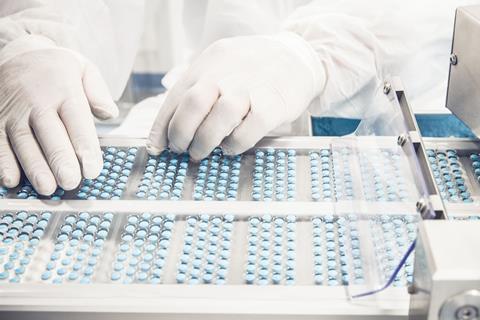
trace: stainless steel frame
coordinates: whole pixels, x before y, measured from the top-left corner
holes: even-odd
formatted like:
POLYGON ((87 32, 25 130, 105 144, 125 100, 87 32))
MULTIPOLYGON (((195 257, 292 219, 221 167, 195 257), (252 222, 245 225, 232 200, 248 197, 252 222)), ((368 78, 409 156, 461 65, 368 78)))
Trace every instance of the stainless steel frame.
POLYGON ((480 136, 480 121, 478 104, 479 98, 480 65, 478 62, 478 52, 480 45, 480 6, 475 5, 458 8, 456 12, 455 29, 453 39, 450 63, 450 70, 446 106, 456 115, 468 125, 477 136, 480 136))

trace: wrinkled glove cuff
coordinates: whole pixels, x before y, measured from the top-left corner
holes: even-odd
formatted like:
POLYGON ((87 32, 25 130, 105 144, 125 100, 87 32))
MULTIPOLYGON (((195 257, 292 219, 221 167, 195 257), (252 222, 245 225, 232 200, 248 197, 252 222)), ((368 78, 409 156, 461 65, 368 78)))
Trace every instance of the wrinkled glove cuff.
POLYGON ((13 40, 4 46, 0 51, 0 66, 1 66, 10 60, 22 54, 27 53, 32 51, 43 50, 47 49, 58 48, 54 42, 50 39, 46 37, 37 35, 25 35, 13 40))
POLYGON ((322 62, 313 48, 308 42, 299 35, 293 32, 285 31, 276 35, 272 36, 273 39, 278 41, 281 43, 298 57, 306 66, 311 72, 311 84, 312 82, 311 95, 312 99, 320 94, 324 89, 326 82, 326 76, 325 69, 322 62))
POLYGON ((74 56, 82 63, 83 63, 87 60, 84 56, 77 52, 73 50, 63 47, 59 46, 58 47, 54 41, 46 37, 38 35, 25 35, 14 40, 10 42, 6 45, 0 50, 0 67, 12 59, 26 53, 35 51, 56 49, 54 50, 62 50, 68 52, 74 56))

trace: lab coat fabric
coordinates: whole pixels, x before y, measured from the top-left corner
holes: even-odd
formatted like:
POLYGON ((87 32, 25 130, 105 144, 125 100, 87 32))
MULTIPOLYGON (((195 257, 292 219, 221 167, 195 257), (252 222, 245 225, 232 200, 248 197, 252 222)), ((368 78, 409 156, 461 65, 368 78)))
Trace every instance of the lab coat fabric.
POLYGON ((80 53, 95 64, 99 69, 108 85, 114 99, 119 99, 129 78, 139 46, 143 28, 144 10, 144 2, 135 0, 5 0, 0 3, 0 65, 7 60, 28 51, 45 49, 44 47, 35 45, 19 48, 16 44, 21 42, 24 37, 30 34, 42 36, 51 40, 58 46, 74 50, 80 53))
MULTIPOLYGON (((444 105, 451 38, 453 30, 454 13, 457 6, 479 2, 460 0, 453 1, 415 0, 394 1, 377 0, 303 1, 281 0, 248 1, 236 0, 182 0, 184 33, 182 48, 177 54, 192 59, 215 40, 226 37, 257 34, 273 34, 282 31, 289 31, 298 34, 310 44, 325 68, 327 80, 321 94, 311 105, 309 111, 314 115, 365 118, 377 114, 385 100, 378 93, 378 89, 386 78, 392 75, 400 76, 406 87, 408 96, 416 110, 444 105)), ((143 0, 17 0, 3 2, 0 6, 0 63, 15 54, 14 50, 6 50, 18 39, 27 34, 38 34, 53 40, 57 45, 76 50, 95 63, 103 75, 115 99, 119 98, 125 86, 140 45, 140 37, 144 23, 156 18, 145 14, 143 0)), ((161 1, 147 0, 147 5, 167 1, 161 1)))

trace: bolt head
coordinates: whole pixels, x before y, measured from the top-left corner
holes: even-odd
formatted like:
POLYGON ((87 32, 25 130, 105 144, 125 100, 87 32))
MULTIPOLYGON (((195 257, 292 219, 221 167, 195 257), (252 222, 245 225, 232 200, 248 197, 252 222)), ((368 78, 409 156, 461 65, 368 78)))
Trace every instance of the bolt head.
POLYGON ((389 82, 385 82, 384 85, 384 86, 383 90, 384 94, 388 95, 390 93, 391 89, 392 88, 390 83, 389 82))
POLYGON ((400 146, 404 146, 407 141, 407 137, 406 136, 402 134, 403 135, 399 135, 397 139, 397 144, 400 146))
POLYGON ((454 54, 451 54, 450 59, 450 64, 452 65, 456 65, 458 63, 458 59, 456 54, 452 53, 454 54))
POLYGON ((416 204, 416 208, 419 213, 423 213, 427 209, 427 205, 425 203, 423 199, 419 200, 416 204))
POLYGON ((479 311, 477 307, 470 305, 466 305, 461 307, 456 310, 455 315, 456 319, 461 320, 473 320, 478 319, 479 313, 479 311))
POLYGON ((409 285, 407 289, 408 289, 408 293, 411 295, 416 294, 418 292, 416 287, 412 284, 410 285, 409 285))
POLYGON ((480 314, 479 310, 480 302, 480 290, 475 289, 465 291, 446 299, 440 309, 439 316, 439 320, 449 320, 453 319, 462 320, 480 320, 479 316, 480 314))

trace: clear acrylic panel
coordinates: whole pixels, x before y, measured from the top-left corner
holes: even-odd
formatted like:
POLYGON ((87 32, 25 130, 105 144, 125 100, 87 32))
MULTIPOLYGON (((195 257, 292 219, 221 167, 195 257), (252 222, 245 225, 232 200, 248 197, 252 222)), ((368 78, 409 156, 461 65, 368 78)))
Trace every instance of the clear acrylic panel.
MULTIPOLYGON (((379 295, 390 287, 405 287, 413 281, 413 252, 416 236, 416 224, 422 218, 417 211, 417 203, 422 200, 426 206, 423 217, 434 216, 431 210, 428 191, 416 152, 421 142, 417 140, 420 135, 409 121, 413 115, 407 105, 400 105, 394 89, 383 91, 383 87, 378 89, 374 105, 379 114, 373 114, 362 123, 357 131, 357 136, 368 135, 373 139, 351 140, 349 148, 352 155, 350 164, 360 177, 360 184, 355 187, 360 191, 354 202, 350 203, 352 212, 358 213, 361 250, 366 268, 364 284, 349 283, 348 290, 349 297, 355 299, 379 295)), ((338 146, 334 141, 332 149, 344 149, 346 141, 344 139, 338 146)))

